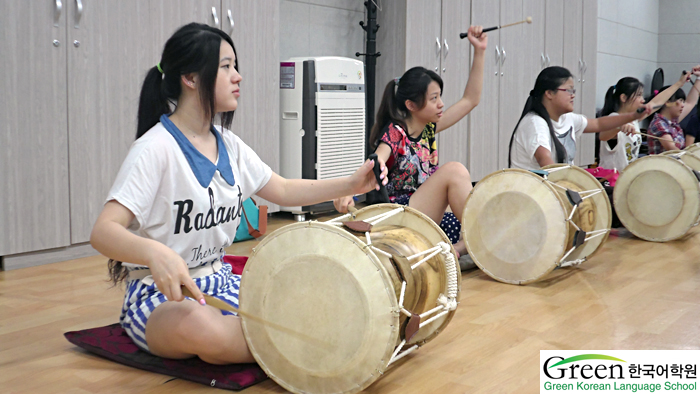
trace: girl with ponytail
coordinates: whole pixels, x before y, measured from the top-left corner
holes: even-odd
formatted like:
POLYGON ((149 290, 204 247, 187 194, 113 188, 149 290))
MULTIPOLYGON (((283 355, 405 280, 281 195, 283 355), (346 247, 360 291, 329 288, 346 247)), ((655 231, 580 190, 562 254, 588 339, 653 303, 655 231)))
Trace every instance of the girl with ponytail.
MULTIPOLYGON (((640 133, 639 121, 635 120, 620 127, 599 133, 600 145, 600 158, 599 167, 607 169, 621 171, 631 162, 637 159, 642 140, 640 133)), ((605 100, 601 115, 605 116, 631 113, 644 104, 643 91, 644 86, 639 80, 633 77, 625 77, 618 80, 616 84, 608 89, 605 96, 605 100)), ((676 83, 653 98, 649 103, 650 107, 655 107, 665 102, 682 86, 687 82, 689 75, 684 74, 676 83)))
MULTIPOLYGON (((191 23, 180 28, 166 43, 159 63, 148 71, 140 95, 136 138, 119 172, 91 234, 91 246, 110 259, 109 268, 113 283, 126 282, 126 292, 119 322, 132 340, 142 349, 158 356, 179 359, 197 357, 214 365, 254 361, 243 336, 239 317, 206 305, 203 296, 205 292, 237 307, 240 276, 232 274, 229 266, 222 263, 225 248, 231 244, 241 219, 241 203, 254 194, 269 201, 286 206, 309 205, 346 195, 364 193, 378 187, 373 171, 374 162, 367 161, 351 176, 330 180, 287 180, 274 173, 241 139, 228 130, 240 95, 241 76, 238 72, 238 60, 231 38, 221 30, 202 24, 191 23), (198 302, 184 299, 181 286, 185 286, 198 302), (213 126, 218 114, 222 126, 213 126)), ((386 168, 381 177, 386 178, 386 168)))
MULTIPOLYGON (((411 68, 399 79, 389 81, 385 88, 370 136, 370 145, 374 148, 380 161, 386 162, 389 172, 387 190, 391 202, 410 206, 424 213, 440 225, 453 242, 456 251, 460 254, 466 254, 467 250, 463 242, 459 240, 461 226, 454 214, 444 212, 449 204, 452 212, 461 213, 472 186, 469 173, 462 163, 452 162, 439 166, 435 135, 452 126, 464 117, 479 103, 483 82, 484 55, 487 45, 487 35, 482 33, 482 26, 470 26, 467 37, 474 48, 474 58, 469 78, 462 98, 455 104, 443 111, 444 105, 441 99, 443 83, 439 75, 422 67, 411 68)), ((349 196, 334 201, 336 209, 341 212, 347 212, 347 206, 355 204, 349 196)))
POLYGON ((585 116, 573 113, 573 101, 576 93, 572 74, 566 68, 554 66, 542 69, 527 100, 520 119, 516 125, 509 143, 509 167, 534 170, 553 163, 563 163, 572 164, 576 151, 576 141, 583 132, 599 132, 615 128, 639 118, 650 112, 650 107, 645 108, 645 112, 640 113, 634 112, 618 116, 609 116, 588 120, 585 116))

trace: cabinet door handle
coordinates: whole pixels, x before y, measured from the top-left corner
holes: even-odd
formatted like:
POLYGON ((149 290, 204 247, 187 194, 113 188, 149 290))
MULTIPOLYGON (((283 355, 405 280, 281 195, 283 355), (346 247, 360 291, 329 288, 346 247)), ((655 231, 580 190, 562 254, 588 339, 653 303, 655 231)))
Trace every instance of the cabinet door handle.
POLYGON ((498 75, 498 67, 500 63, 500 53, 499 48, 496 44, 495 49, 495 66, 496 68, 495 75, 498 75))
POLYGON ((583 62, 583 66, 582 79, 582 83, 586 82, 585 81, 585 74, 587 70, 587 65, 584 59, 583 62))
POLYGON ((506 52, 504 48, 505 47, 501 47, 501 55, 502 53, 501 60, 501 75, 502 77, 504 75, 503 68, 504 70, 503 65, 506 59, 506 52))
POLYGON ((232 15, 232 11, 229 9, 228 8, 227 14, 230 25, 231 30, 232 32, 235 24, 232 15))
POLYGON ((215 26, 219 26, 219 21, 216 9, 216 7, 212 7, 212 16, 214 23, 215 26))
POLYGON ((541 53, 541 68, 544 68, 546 64, 546 62, 545 58, 544 53, 541 53))
POLYGON ((54 22, 54 26, 58 27, 63 5, 61 0, 56 0, 55 3, 54 22))
POLYGON ((80 19, 81 19, 83 13, 83 9, 82 0, 76 0, 76 10, 75 23, 74 28, 77 29, 79 28, 80 19))
POLYGON ((583 72, 583 63, 581 59, 579 59, 579 75, 578 82, 581 82, 581 75, 583 72))
POLYGON ((549 67, 550 63, 550 58, 547 53, 546 58, 546 66, 549 67))
MULTIPOLYGON (((445 61, 449 53, 449 47, 447 42, 446 39, 444 39, 443 44, 444 44, 443 46, 445 50, 444 53, 443 58, 445 61)), ((447 65, 443 64, 442 72, 444 73, 447 71, 445 66, 447 65)))
MULTIPOLYGON (((439 63, 441 50, 441 45, 439 39, 439 37, 436 37, 436 46, 437 44, 436 51, 436 55, 438 62, 439 63)), ((435 67, 435 72, 439 72, 439 64, 435 67)))

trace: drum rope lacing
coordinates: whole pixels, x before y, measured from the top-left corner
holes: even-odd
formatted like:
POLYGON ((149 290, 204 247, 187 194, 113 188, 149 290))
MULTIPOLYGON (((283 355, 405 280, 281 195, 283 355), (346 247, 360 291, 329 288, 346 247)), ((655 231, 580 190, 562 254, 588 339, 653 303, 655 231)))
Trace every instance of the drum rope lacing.
MULTIPOLYGON (((581 244, 572 246, 564 255, 557 264, 558 267, 567 267, 575 265, 579 265, 586 260, 586 257, 566 262, 564 261, 573 251, 584 243, 594 238, 602 236, 608 233, 611 229, 601 229, 588 232, 584 232, 585 238, 581 244)), ((579 203, 573 203, 572 201, 573 208, 565 222, 570 223, 577 231, 582 232, 581 228, 572 220, 573 216, 577 210, 579 203)), ((586 190, 577 192, 581 198, 582 201, 603 192, 603 190, 599 189, 597 190, 586 190)), ((549 180, 545 174, 544 179, 552 185, 566 192, 570 190, 549 180)), ((550 173, 569 168, 567 167, 562 167, 548 170, 549 174, 550 173)))
MULTIPOLYGON (((408 262, 423 256, 426 256, 410 267, 414 270, 427 261, 439 254, 442 255, 447 277, 446 290, 447 295, 443 294, 439 295, 437 301, 438 305, 434 308, 419 315, 421 320, 431 315, 436 314, 425 321, 421 321, 419 325, 419 329, 452 311, 457 308, 458 277, 456 261, 450 245, 444 242, 440 242, 434 247, 407 257, 408 262)), ((417 344, 401 352, 406 343, 405 338, 397 347, 393 353, 387 365, 388 366, 407 355, 419 347, 417 344)), ((385 212, 374 217, 363 220, 373 226, 380 222, 400 213, 405 211, 404 207, 398 207, 398 208, 385 212)), ((404 314, 408 317, 412 317, 412 313, 405 308, 403 304, 404 302, 407 282, 402 280, 402 285, 398 303, 400 312, 404 314)), ((366 246, 376 253, 383 255, 388 258, 392 258, 392 255, 377 248, 372 243, 370 232, 365 232, 366 242, 366 246)), ((349 213, 324 223, 335 225, 343 225, 342 220, 353 216, 349 213)))
MULTIPOLYGON (((437 246, 408 257, 409 261, 425 255, 429 255, 410 267, 414 270, 426 261, 440 253, 442 254, 445 266, 447 279, 447 295, 443 294, 439 295, 437 301, 439 305, 434 308, 419 315, 421 320, 430 315, 437 313, 427 320, 423 321, 419 324, 419 329, 430 323, 456 309, 457 305, 458 278, 455 258, 451 250, 451 246, 444 242, 439 242, 437 246)), ((419 345, 415 345, 405 351, 401 352, 406 343, 405 338, 395 350, 387 366, 402 358, 417 348, 419 345)), ((399 301, 400 312, 409 317, 413 315, 406 309, 403 305, 407 283, 403 280, 399 301)))

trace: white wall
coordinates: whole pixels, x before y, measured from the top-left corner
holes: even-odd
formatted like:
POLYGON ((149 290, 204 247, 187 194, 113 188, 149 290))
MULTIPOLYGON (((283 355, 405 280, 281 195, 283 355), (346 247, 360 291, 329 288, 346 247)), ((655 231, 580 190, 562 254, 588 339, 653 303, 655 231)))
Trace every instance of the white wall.
MULTIPOLYGON (((291 57, 308 56, 340 56, 355 58, 355 52, 364 52, 365 41, 364 30, 359 26, 359 22, 365 20, 365 8, 362 0, 280 0, 280 60, 285 60, 291 57)), ((358 58, 364 62, 364 57, 358 58)))
MULTIPOLYGON (((652 75, 658 66, 657 55, 659 51, 660 36, 659 3, 674 2, 679 0, 598 0, 598 43, 596 108, 602 108, 604 101, 605 92, 622 77, 631 76, 637 78, 645 84, 645 95, 648 94, 652 75)), ((700 8, 700 0, 688 0, 682 2, 695 2, 700 8)), ((694 17, 698 16, 697 12, 694 17)))
MULTIPOLYGON (((700 63, 700 0, 659 0, 659 7, 658 66, 664 69, 665 79, 665 86, 675 82, 683 70, 689 70, 694 66, 700 63)), ((686 84, 683 89, 688 92, 691 84, 686 84)))

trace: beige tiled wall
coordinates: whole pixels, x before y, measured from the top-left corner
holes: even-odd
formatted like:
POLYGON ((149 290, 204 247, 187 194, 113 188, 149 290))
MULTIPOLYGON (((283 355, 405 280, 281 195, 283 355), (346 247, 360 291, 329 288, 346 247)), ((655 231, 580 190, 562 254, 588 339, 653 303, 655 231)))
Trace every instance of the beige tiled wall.
MULTIPOLYGON (((665 77, 665 83, 674 82, 682 70, 688 70, 695 65, 700 64, 700 0, 659 0, 659 7, 658 65, 664 69, 665 77)), ((687 93, 691 85, 687 84, 684 88, 687 93)))
POLYGON ((645 94, 649 92, 649 87, 653 73, 658 66, 657 57, 659 38, 659 0, 598 0, 598 47, 596 108, 603 107, 605 92, 621 78, 627 76, 632 76, 641 80, 645 85, 645 94))
POLYGON ((359 22, 365 19, 364 15, 365 9, 362 1, 358 0, 280 0, 280 61, 291 57, 312 56, 341 56, 355 58, 355 52, 364 52, 365 39, 364 30, 359 26, 359 22))

